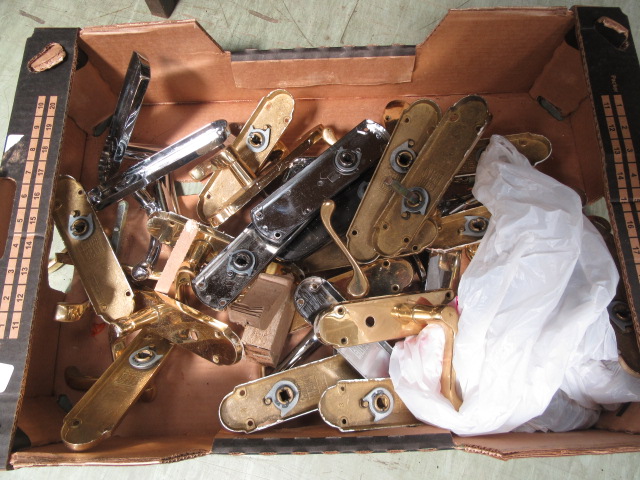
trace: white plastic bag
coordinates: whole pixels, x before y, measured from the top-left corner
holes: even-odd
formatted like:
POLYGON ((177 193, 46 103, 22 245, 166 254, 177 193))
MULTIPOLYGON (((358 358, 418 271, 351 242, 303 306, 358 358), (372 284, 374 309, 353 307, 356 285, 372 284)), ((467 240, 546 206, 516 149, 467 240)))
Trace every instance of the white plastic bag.
POLYGON ((508 432, 545 413, 550 422, 543 427, 554 430, 553 418, 565 420, 554 408, 563 405, 564 394, 546 411, 560 388, 575 408, 573 417, 583 423, 572 425, 561 422, 563 429, 589 426, 595 420, 592 412, 598 404, 640 400, 640 382, 614 366, 618 352, 606 309, 615 293, 618 277, 615 265, 599 233, 582 214, 580 198, 572 190, 538 171, 505 138, 494 136, 479 162, 473 194, 493 213, 490 224, 474 258, 462 277, 459 289, 460 321, 454 347, 454 367, 463 404, 457 412, 440 392, 443 335, 438 327, 426 328, 417 336, 396 344, 391 358, 390 375, 397 393, 418 419, 465 435, 508 432))

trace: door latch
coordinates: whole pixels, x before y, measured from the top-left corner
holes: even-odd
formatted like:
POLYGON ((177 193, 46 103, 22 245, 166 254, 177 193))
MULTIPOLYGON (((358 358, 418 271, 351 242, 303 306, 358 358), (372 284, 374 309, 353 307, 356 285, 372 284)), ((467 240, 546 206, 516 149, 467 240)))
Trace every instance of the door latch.
POLYGON ((219 120, 205 126, 167 147, 139 162, 120 174, 116 174, 89 191, 89 198, 94 207, 99 210, 147 186, 180 167, 190 162, 214 151, 222 146, 228 135, 227 121, 219 120))

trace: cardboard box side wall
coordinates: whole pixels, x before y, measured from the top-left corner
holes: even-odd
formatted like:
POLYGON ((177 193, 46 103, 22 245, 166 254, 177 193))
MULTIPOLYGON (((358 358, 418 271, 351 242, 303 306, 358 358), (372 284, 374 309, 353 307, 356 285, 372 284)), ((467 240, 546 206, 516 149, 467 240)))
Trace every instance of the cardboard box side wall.
MULTIPOLYGON (((393 84, 357 84, 309 85, 309 74, 290 90, 298 103, 287 141, 319 122, 334 126, 340 135, 367 116, 378 120, 387 101, 401 97, 409 101, 428 95, 445 109, 466 93, 484 93, 494 117, 490 133, 529 131, 548 135, 554 147, 554 157, 543 169, 575 188, 597 195, 602 189, 600 149, 594 147, 595 124, 578 50, 566 46, 565 38, 574 28, 574 14, 564 9, 500 9, 492 10, 452 11, 425 42, 417 47, 410 82, 402 72, 393 84), (569 116, 561 122, 538 105, 538 93, 553 97, 569 116), (559 85, 555 65, 572 78, 559 85), (574 97, 568 102, 562 92, 575 87, 574 97)), ((53 407, 52 395, 65 394, 74 402, 81 394, 70 391, 63 382, 63 368, 80 360, 87 373, 98 374, 109 362, 105 332, 92 335, 96 319, 60 328, 57 352, 37 349, 30 364, 55 363, 55 374, 29 373, 27 391, 32 398, 49 395, 49 400, 25 402, 20 424, 33 431, 28 437, 41 445, 12 454, 13 467, 41 464, 91 463, 150 463, 202 454, 211 450, 223 453, 264 453, 401 450, 408 449, 460 448, 504 457, 640 450, 636 437, 617 433, 591 431, 582 433, 459 438, 432 427, 343 435, 314 420, 307 427, 295 421, 283 428, 249 436, 232 434, 218 429, 217 402, 237 383, 258 377, 258 368, 245 362, 235 366, 216 368, 186 353, 178 353, 158 376, 159 396, 152 404, 135 405, 112 439, 91 452, 79 453, 67 452, 62 445, 53 443, 60 424, 59 411, 50 422, 29 422, 53 407), (161 416, 164 421, 160 426, 154 420, 161 416), (180 384, 180 388, 161 387, 180 384), (182 410, 169 408, 181 404, 182 410)), ((349 64, 342 58, 231 61, 233 56, 220 50, 194 22, 181 22, 83 30, 79 42, 89 61, 75 72, 59 172, 76 175, 89 189, 95 182, 97 157, 105 138, 92 136, 94 125, 112 112, 132 48, 142 50, 152 62, 151 91, 134 131, 134 140, 146 143, 169 144, 216 117, 241 122, 253 109, 257 100, 271 89, 269 75, 265 75, 266 85, 246 87, 251 77, 263 78, 262 71, 283 69, 283 81, 296 81, 295 70, 315 71, 332 67, 342 79, 349 64), (167 43, 166 28, 195 49, 167 43)), ((134 226, 126 235, 127 247, 124 261, 135 260, 146 247, 146 232, 134 226)), ((381 57, 362 57, 359 66, 374 71, 381 57)), ((50 335, 45 329, 34 330, 34 345, 50 335)), ((184 207, 193 209, 194 197, 182 197, 184 207)), ((131 223, 144 222, 144 214, 133 212, 131 223)), ((100 216, 106 226, 114 212, 105 210, 100 216)), ((42 311, 42 322, 51 322, 51 315, 42 311)), ((69 296, 78 295, 82 288, 76 284, 69 296)), ((47 281, 43 274, 40 288, 44 291, 47 281)), ((176 177, 185 180, 185 168, 176 177)), ((392 65, 404 65, 405 57, 392 65)))
MULTIPOLYGON (((46 267, 47 247, 51 229, 49 211, 66 113, 71 73, 75 65, 77 29, 38 29, 27 42, 9 126, 9 131, 2 164, 2 176, 14 180, 16 186, 11 217, 8 225, 3 257, 0 261, 0 282, 3 286, 0 304, 0 362, 5 376, 0 397, 0 464, 6 464, 13 440, 19 408, 25 389, 25 370, 30 365, 29 353, 51 356, 55 343, 47 345, 33 339, 40 333, 31 325, 46 319, 35 314, 50 315, 52 311, 46 312, 45 302, 40 309, 38 301, 44 300, 38 287, 46 267), (32 73, 26 68, 27 61, 40 52, 51 39, 55 39, 66 49, 67 57, 62 64, 41 74, 32 73), (41 346, 45 351, 37 352, 41 346)), ((45 384, 52 385, 50 369, 48 379, 40 378, 45 384)))
POLYGON ((638 231, 640 220, 638 209, 640 198, 640 183, 638 173, 638 160, 636 152, 640 151, 640 97, 637 87, 640 83, 640 68, 634 43, 629 31, 628 18, 617 9, 611 8, 578 9, 579 40, 588 81, 591 101, 598 127, 597 137, 603 156, 601 176, 606 184, 604 190, 621 267, 621 278, 624 283, 637 341, 640 346, 640 326, 638 314, 640 310, 640 243, 638 231))

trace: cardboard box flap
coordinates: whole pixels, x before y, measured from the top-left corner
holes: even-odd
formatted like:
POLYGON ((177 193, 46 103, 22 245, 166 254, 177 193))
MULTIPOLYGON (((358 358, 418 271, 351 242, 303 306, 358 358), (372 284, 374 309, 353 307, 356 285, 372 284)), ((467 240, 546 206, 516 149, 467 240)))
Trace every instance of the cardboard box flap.
POLYGON ((640 403, 628 403, 621 406, 619 409, 611 411, 603 411, 595 426, 598 429, 635 434, 640 434, 640 403))
POLYGON ((578 49, 575 35, 572 30, 555 51, 552 58, 545 66, 541 74, 536 80, 530 91, 531 97, 537 100, 555 116, 559 119, 565 118, 572 114, 589 95, 584 72, 582 66, 582 57, 578 49))
POLYGON ((573 17, 570 11, 564 8, 546 9, 524 8, 495 9, 451 10, 423 43, 417 46, 414 82, 419 82, 428 88, 427 92, 439 93, 444 92, 454 93, 475 92, 481 94, 487 92, 497 93, 527 91, 566 34, 573 26, 573 17))
POLYGON ((149 23, 86 28, 80 31, 80 48, 88 55, 90 62, 94 64, 115 95, 119 94, 132 51, 137 51, 148 59, 152 67, 150 84, 145 99, 145 103, 180 102, 190 102, 203 101, 207 98, 208 90, 214 88, 220 81, 217 76, 226 71, 222 66, 230 64, 229 54, 223 51, 195 20, 149 23))
POLYGON ((601 454, 640 451, 640 436, 633 436, 622 433, 589 430, 549 434, 545 433, 510 433, 469 437, 453 436, 454 443, 468 452, 480 453, 502 459, 557 456, 563 456, 585 454, 601 454))
POLYGON ((370 46, 368 47, 317 48, 269 51, 248 50, 232 54, 232 68, 235 84, 238 88, 265 89, 304 87, 323 85, 385 85, 411 82, 414 66, 415 46, 394 46, 384 47, 370 46), (256 68, 260 70, 261 75, 255 75, 256 68))
POLYGON ((79 64, 73 75, 70 100, 69 103, 69 116, 86 134, 94 134, 94 128, 114 113, 118 97, 111 89, 108 84, 104 81, 96 67, 90 61, 83 64, 79 64), (101 98, 100 102, 92 101, 96 98, 101 98))
POLYGON ((114 437, 89 452, 73 452, 61 443, 16 452, 11 455, 11 465, 15 468, 38 466, 97 465, 144 465, 175 462, 204 455, 210 453, 210 436, 192 436, 136 437, 114 437))
POLYGON ((58 404, 55 397, 49 396, 40 396, 36 397, 25 397, 21 409, 19 422, 19 427, 24 433, 28 439, 31 447, 35 447, 47 445, 60 442, 60 431, 62 427, 64 417, 66 413, 58 404))
POLYGON ((257 61, 254 51, 231 55, 220 48, 195 21, 186 21, 85 28, 80 33, 80 45, 115 95, 119 92, 132 50, 138 51, 148 58, 152 66, 151 82, 145 100, 146 104, 251 100, 258 99, 274 88, 288 88, 296 98, 351 98, 361 96, 420 95, 527 92, 566 34, 573 26, 572 12, 563 8, 547 9, 518 8, 489 10, 451 11, 431 35, 417 47, 408 46, 298 49, 271 53, 257 61))
POLYGON ((573 26, 572 12, 564 8, 548 9, 524 8, 499 9, 451 10, 430 36, 415 49, 415 63, 410 82, 406 77, 406 69, 414 63, 412 57, 398 56, 399 47, 386 47, 393 56, 373 59, 362 59, 356 50, 346 48, 343 53, 353 58, 331 57, 332 49, 298 49, 276 54, 268 54, 259 61, 253 52, 232 55, 232 68, 237 87, 243 88, 288 88, 318 85, 381 85, 381 89, 391 90, 408 94, 418 92, 429 95, 448 93, 520 92, 527 91, 566 34, 573 26), (257 67, 262 75, 254 75, 257 67), (288 58, 307 59, 303 61, 288 58))
POLYGON ((0 205, 6 206, 0 212, 0 259, 4 254, 9 231, 9 225, 15 200, 16 186, 15 180, 11 178, 0 177, 0 205))

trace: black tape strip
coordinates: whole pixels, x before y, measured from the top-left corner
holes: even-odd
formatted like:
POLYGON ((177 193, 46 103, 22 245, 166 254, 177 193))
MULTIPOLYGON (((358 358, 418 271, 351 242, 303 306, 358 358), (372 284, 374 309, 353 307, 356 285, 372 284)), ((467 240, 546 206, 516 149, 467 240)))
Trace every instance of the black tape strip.
POLYGON ((289 438, 257 438, 249 436, 238 438, 231 438, 215 439, 211 453, 220 454, 300 454, 305 453, 310 454, 339 452, 343 453, 366 452, 376 453, 394 451, 445 450, 455 449, 451 434, 437 434, 407 435, 381 436, 336 436, 320 438, 301 437, 289 438))

